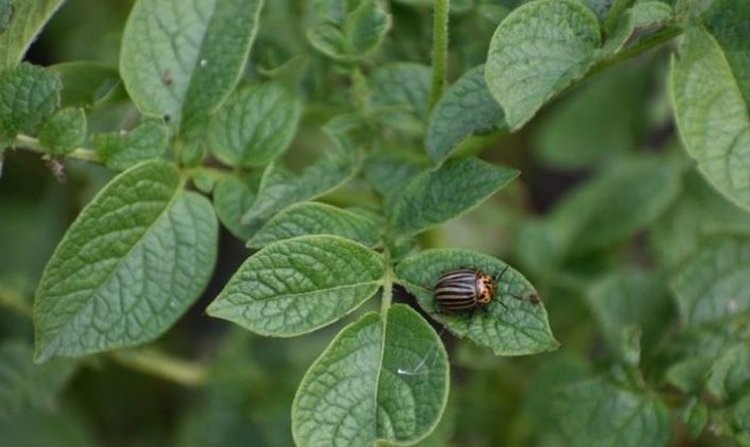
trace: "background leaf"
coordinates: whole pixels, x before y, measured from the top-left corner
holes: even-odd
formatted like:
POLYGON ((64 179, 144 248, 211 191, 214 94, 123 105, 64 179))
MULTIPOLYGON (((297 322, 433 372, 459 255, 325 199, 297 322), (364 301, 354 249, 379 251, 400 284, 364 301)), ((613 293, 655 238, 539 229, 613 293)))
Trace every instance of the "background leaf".
POLYGON ((672 287, 676 296, 678 307, 683 318, 688 324, 693 325, 719 320, 740 313, 746 313, 750 307, 750 236, 742 235, 718 235, 705 240, 698 249, 682 266, 673 278, 672 287))
POLYGON ((355 309, 374 294, 381 285, 386 270, 380 255, 354 242, 339 237, 318 235, 300 237, 271 244, 253 255, 241 266, 216 299, 207 309, 208 315, 228 320, 259 334, 271 336, 294 336, 309 332, 332 323, 355 309))
POLYGON ((247 61, 249 51, 255 36, 263 0, 200 0, 187 6, 180 0, 138 0, 132 10, 123 32, 120 65, 120 72, 127 91, 142 113, 163 117, 173 123, 185 122, 215 109, 225 100, 236 84, 247 61))
POLYGON ((350 179, 355 173, 359 165, 359 155, 355 153, 347 153, 340 149, 334 149, 325 153, 322 158, 313 164, 308 166, 299 174, 295 175, 288 171, 277 163, 270 164, 264 171, 258 191, 257 197, 251 208, 244 213, 241 219, 241 223, 249 227, 250 231, 256 231, 273 215, 294 203, 315 198, 327 192, 336 188, 350 179))
POLYGON ((301 107, 297 98, 282 85, 273 83, 246 86, 235 93, 219 111, 211 124, 210 137, 212 153, 222 162, 231 166, 257 166, 269 163, 285 151, 294 138, 301 112, 301 107))
POLYGON ((301 446, 330 445, 370 446, 378 440, 402 443, 413 443, 423 438, 434 430, 446 404, 448 389, 448 369, 447 356, 440 340, 430 326, 415 312, 407 306, 396 304, 389 309, 385 321, 372 312, 342 330, 306 373, 296 395, 292 410, 293 432, 296 443, 301 446), (417 365, 425 357, 427 366, 423 374, 405 375, 397 371, 417 365))
POLYGON ((634 68, 628 66, 614 68, 587 81, 578 89, 550 108, 549 112, 540 118, 539 127, 533 135, 533 143, 540 159, 546 165, 562 169, 573 169, 590 167, 609 161, 634 149, 642 138, 646 127, 644 112, 646 108, 646 93, 649 86, 649 72, 641 67, 634 68))
POLYGON ((393 231, 401 235, 410 235, 443 223, 472 209, 512 181, 520 173, 513 169, 498 167, 474 158, 458 158, 448 160, 441 166, 433 170, 425 171, 413 178, 401 191, 392 204, 391 219, 393 231))
POLYGON ((43 365, 37 365, 33 363, 33 348, 22 341, 4 341, 0 347, 0 420, 14 416, 30 410, 48 410, 52 408, 57 394, 69 380, 75 368, 75 363, 68 360, 59 360, 43 365))
POLYGON ((112 180, 80 214, 56 249, 46 268, 37 291, 34 306, 34 319, 36 334, 36 359, 41 362, 56 356, 75 356, 143 343, 154 339, 168 329, 199 296, 211 276, 216 256, 217 224, 209 202, 195 193, 182 191, 178 171, 166 162, 155 161, 138 165, 112 180))
POLYGON ((432 249, 407 258, 400 262, 396 268, 397 281, 416 297, 421 307, 458 337, 466 337, 479 344, 491 348, 496 355, 526 355, 555 350, 560 346, 552 334, 545 309, 535 289, 520 273, 509 267, 500 280, 497 295, 487 312, 479 311, 469 314, 447 314, 435 313, 439 308, 435 300, 433 290, 439 279, 445 273, 464 268, 477 269, 496 278, 507 267, 505 263, 493 257, 484 254, 458 249, 432 249))
POLYGON ((248 240, 255 232, 248 226, 241 224, 240 220, 242 216, 254 203, 261 179, 259 175, 229 175, 217 181, 213 193, 213 203, 218 217, 222 224, 236 237, 242 240, 248 240))
POLYGON ((594 62, 597 48, 601 45, 598 20, 591 10, 575 0, 539 0, 524 5, 516 9, 503 20, 493 36, 488 53, 485 76, 489 90, 505 111, 506 119, 511 130, 516 130, 533 117, 543 104, 583 75, 594 62))
POLYGON ((750 233, 750 213, 737 206, 710 186, 696 170, 692 170, 683 176, 680 195, 663 215, 651 226, 649 241, 662 265, 677 269, 678 265, 694 252, 705 235, 723 230, 747 228, 750 233))
POLYGON ((335 235, 356 241, 368 246, 375 246, 380 240, 379 227, 373 217, 367 215, 321 203, 313 202, 304 202, 290 206, 269 220, 248 242, 249 247, 262 247, 270 243, 299 236, 321 234, 335 235))
POLYGON ((378 68, 373 71, 368 80, 371 91, 369 105, 374 110, 387 109, 390 113, 384 113, 378 117, 388 126, 417 133, 422 132, 428 115, 428 100, 431 71, 429 66, 408 62, 395 62, 378 68))
POLYGON ((9 20, 0 32, 0 71, 15 66, 21 61, 29 46, 34 40, 44 25, 62 4, 64 0, 15 0, 8 3, 9 11, 5 11, 9 20))
POLYGON ((750 5, 745 2, 728 2, 723 0, 714 2, 707 19, 709 28, 693 27, 686 31, 679 59, 673 59, 671 81, 675 116, 681 137, 689 154, 696 160, 701 171, 718 190, 746 209, 750 209, 750 174, 750 84, 746 81, 750 76, 750 65, 747 61, 747 55, 750 50, 750 31, 745 25, 750 18, 750 5))
POLYGON ((104 64, 85 61, 59 63, 46 68, 59 76, 62 83, 61 104, 66 107, 75 106, 90 107, 113 96, 115 92, 120 91, 122 96, 125 96, 121 86, 122 82, 117 69, 104 64))
POLYGON ((564 433, 570 442, 577 446, 623 446, 654 447, 667 446, 671 435, 671 427, 668 411, 664 404, 654 397, 634 393, 614 386, 600 379, 567 387, 555 396, 555 409, 564 433))
MULTIPOLYGON (((379 46, 384 36, 390 27, 390 18, 379 1, 373 0, 360 0, 336 5, 324 12, 316 17, 317 23, 306 32, 308 39, 314 48, 327 56, 340 61, 351 62, 359 60, 365 57, 379 46)), ((317 3, 328 3, 325 1, 317 3)))
POLYGON ((468 71, 452 85, 448 88, 434 108, 430 117, 426 143, 427 152, 433 161, 439 162, 446 158, 458 144, 473 134, 482 134, 497 130, 503 130, 507 128, 502 110, 490 94, 484 76, 484 64, 468 71))

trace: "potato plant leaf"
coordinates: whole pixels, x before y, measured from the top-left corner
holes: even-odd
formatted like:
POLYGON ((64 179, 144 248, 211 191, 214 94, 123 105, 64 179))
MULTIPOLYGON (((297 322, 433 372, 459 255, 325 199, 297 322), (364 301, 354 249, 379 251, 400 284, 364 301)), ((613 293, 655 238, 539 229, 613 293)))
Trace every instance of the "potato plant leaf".
POLYGON ((216 257, 217 223, 210 203, 200 195, 182 190, 180 176, 175 167, 163 161, 152 161, 137 165, 116 177, 89 203, 66 233, 47 265, 36 293, 33 314, 36 336, 36 360, 40 362, 58 356, 76 356, 144 343, 153 340, 167 330, 199 296, 211 276, 216 257))
POLYGON ((552 334, 545 308, 533 286, 518 272, 503 262, 491 256, 471 251, 456 249, 432 249, 402 260, 396 267, 397 281, 416 297, 421 307, 434 318, 444 324, 451 332, 460 337, 466 337, 479 344, 491 348, 496 355, 527 355, 556 350, 560 346, 552 334), (479 310, 473 313, 461 313, 455 314, 439 313, 433 290, 439 279, 444 273, 464 268, 477 269, 496 278, 505 270, 499 282, 497 295, 486 312, 479 310))
POLYGON ((256 33, 263 0, 200 0, 186 4, 181 0, 137 0, 131 12, 123 32, 120 62, 120 73, 129 94, 142 113, 163 117, 172 123, 187 122, 216 109, 226 98, 235 86, 245 66, 256 33))
POLYGON ((391 223, 394 232, 399 235, 408 236, 438 225, 463 214, 474 208, 509 183, 518 176, 519 170, 495 166, 475 158, 457 158, 448 160, 439 167, 425 171, 411 179, 391 203, 391 223))
POLYGON ((292 411, 292 428, 295 441, 300 447, 326 445, 369 446, 382 443, 412 444, 425 437, 434 430, 446 405, 449 384, 447 355, 440 339, 427 322, 412 309, 399 303, 390 308, 385 316, 369 313, 343 329, 307 371, 295 396, 292 411))
POLYGON ((746 26, 750 18, 750 3, 718 0, 705 15, 706 27, 694 26, 687 30, 678 58, 673 58, 671 78, 672 96, 678 129, 687 151, 697 162, 700 170, 719 191, 744 208, 750 210, 750 81, 750 58, 750 27, 746 26))
POLYGON ((248 247, 262 247, 270 243, 277 241, 305 235, 326 234, 339 236, 359 242, 367 246, 375 246, 380 240, 379 228, 376 220, 363 214, 321 203, 313 202, 304 202, 290 206, 269 220, 248 242, 248 247))
POLYGON ((511 130, 517 130, 537 113, 543 104, 584 75, 596 60, 597 50, 601 44, 599 23, 595 14, 577 0, 540 0, 525 4, 511 12, 499 25, 490 43, 485 72, 486 79, 489 90, 505 112, 507 122, 511 130))
POLYGON ((287 337, 307 333, 329 324, 351 312, 374 294, 381 285, 385 274, 385 266, 380 255, 355 242, 338 237, 317 235, 294 238, 271 244, 254 254, 243 264, 229 281, 222 292, 206 310, 209 315, 231 321, 245 328, 262 335, 287 337))

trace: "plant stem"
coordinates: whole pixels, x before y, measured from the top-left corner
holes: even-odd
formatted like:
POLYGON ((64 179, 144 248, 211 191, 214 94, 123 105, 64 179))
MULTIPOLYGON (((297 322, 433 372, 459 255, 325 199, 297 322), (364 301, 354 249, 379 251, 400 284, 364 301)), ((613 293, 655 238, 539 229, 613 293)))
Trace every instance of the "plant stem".
POLYGON ((206 373, 205 369, 202 365, 172 357, 153 349, 143 349, 116 351, 108 353, 109 358, 121 365, 126 367, 189 387, 196 387, 202 385, 205 380, 206 373))
POLYGON ((431 88, 429 100, 429 109, 431 110, 441 97, 443 92, 446 80, 447 64, 448 42, 448 26, 449 18, 450 0, 435 0, 434 15, 432 67, 432 75, 431 88))
POLYGON ((393 273, 389 267, 385 277, 385 282, 384 280, 381 302, 381 313, 384 318, 387 313, 392 303, 393 277, 393 273))
MULTIPOLYGON (((48 153, 38 139, 24 134, 18 134, 12 146, 18 149, 22 149, 41 154, 48 155, 48 153)), ((101 164, 104 161, 93 150, 85 148, 77 148, 64 156, 67 158, 71 158, 79 160, 101 164)))

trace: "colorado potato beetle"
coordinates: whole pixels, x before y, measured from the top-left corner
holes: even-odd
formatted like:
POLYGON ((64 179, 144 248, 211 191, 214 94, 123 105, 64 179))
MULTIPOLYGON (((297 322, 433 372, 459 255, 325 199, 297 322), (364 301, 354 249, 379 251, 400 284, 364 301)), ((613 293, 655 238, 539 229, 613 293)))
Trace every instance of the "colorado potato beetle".
POLYGON ((470 269, 463 269, 447 272, 441 276, 434 290, 434 296, 441 310, 447 312, 473 311, 480 308, 484 308, 492 302, 496 295, 498 283, 509 267, 507 265, 496 279, 480 270, 470 269))

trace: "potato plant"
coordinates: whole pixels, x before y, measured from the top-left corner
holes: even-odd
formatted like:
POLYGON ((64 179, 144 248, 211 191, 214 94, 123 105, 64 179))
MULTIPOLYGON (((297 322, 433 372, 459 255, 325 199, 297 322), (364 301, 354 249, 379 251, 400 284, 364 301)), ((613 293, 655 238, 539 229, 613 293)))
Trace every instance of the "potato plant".
POLYGON ((511 445, 580 446, 750 445, 750 0, 141 0, 118 2, 87 0, 0 0, 0 333, 0 445, 355 446, 387 445, 474 446, 511 445))

